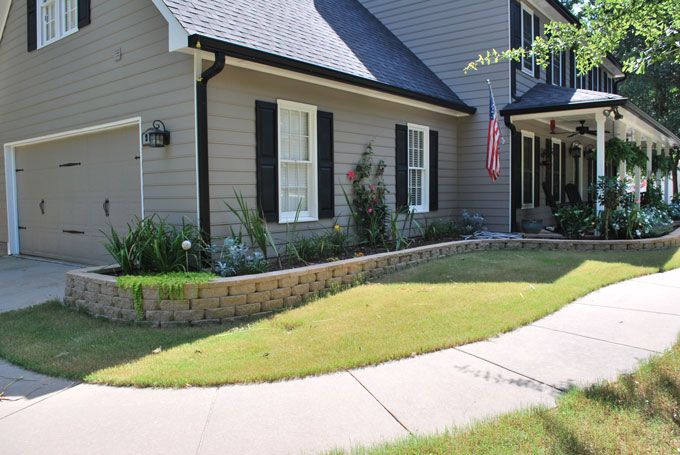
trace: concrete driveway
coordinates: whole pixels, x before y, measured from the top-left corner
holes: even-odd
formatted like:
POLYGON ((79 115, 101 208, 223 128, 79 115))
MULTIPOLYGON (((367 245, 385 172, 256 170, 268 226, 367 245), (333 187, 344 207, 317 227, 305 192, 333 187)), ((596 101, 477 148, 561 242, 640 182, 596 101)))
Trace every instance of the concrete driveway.
POLYGON ((43 260, 18 257, 10 257, 2 256, 0 260, 0 313, 39 304, 51 299, 63 299, 65 279, 65 273, 70 270, 82 267, 77 265, 73 265, 43 260))

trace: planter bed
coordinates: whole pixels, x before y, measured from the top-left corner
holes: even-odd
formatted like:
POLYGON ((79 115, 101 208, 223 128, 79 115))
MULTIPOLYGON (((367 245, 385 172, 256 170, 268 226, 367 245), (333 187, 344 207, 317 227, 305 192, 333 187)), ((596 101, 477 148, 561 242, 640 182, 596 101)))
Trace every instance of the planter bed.
POLYGON ((454 241, 326 263, 253 275, 215 279, 203 284, 185 285, 181 298, 170 296, 154 287, 143 287, 139 311, 135 311, 135 299, 131 290, 120 288, 113 273, 115 269, 98 267, 67 272, 64 303, 68 306, 110 320, 159 327, 232 323, 247 318, 255 318, 298 305, 325 292, 332 292, 361 282, 368 278, 392 272, 420 263, 457 254, 483 250, 520 249, 595 251, 658 249, 680 246, 680 228, 670 234, 659 238, 636 240, 556 240, 550 239, 474 240, 454 241))

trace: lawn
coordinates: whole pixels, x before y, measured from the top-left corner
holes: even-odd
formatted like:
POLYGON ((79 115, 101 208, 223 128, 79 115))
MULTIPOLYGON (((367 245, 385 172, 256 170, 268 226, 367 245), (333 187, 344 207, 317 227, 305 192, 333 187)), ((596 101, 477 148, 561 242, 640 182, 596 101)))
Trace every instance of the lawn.
POLYGON ((573 390, 559 399, 555 409, 537 408, 505 415, 499 418, 461 430, 434 436, 419 436, 372 448, 354 450, 355 454, 488 454, 511 453, 574 454, 601 454, 612 453, 631 454, 654 453, 680 453, 680 343, 673 349, 645 364, 635 373, 621 376, 616 382, 607 382, 581 390, 573 390))
POLYGON ((334 371, 371 364, 459 345, 493 336, 526 324, 553 312, 575 299, 607 284, 680 266, 680 249, 631 252, 494 251, 455 256, 396 273, 381 280, 326 297, 270 318, 233 328, 222 327, 173 329, 163 330, 119 325, 89 318, 52 303, 0 315, 0 356, 25 367, 48 374, 116 385, 161 386, 209 385, 276 380, 334 371))

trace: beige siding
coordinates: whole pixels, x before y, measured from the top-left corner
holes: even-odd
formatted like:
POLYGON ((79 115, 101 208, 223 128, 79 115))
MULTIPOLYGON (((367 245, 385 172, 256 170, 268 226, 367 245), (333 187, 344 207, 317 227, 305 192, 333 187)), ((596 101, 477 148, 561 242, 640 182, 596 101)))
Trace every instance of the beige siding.
POLYGON ((502 149, 502 176, 495 184, 491 182, 485 169, 486 142, 488 123, 488 91, 486 79, 492 82, 498 110, 510 102, 509 65, 505 63, 482 68, 466 75, 463 70, 469 62, 474 60, 489 49, 507 49, 509 45, 509 23, 508 0, 460 0, 453 2, 449 0, 429 0, 425 2, 414 2, 410 0, 361 0, 363 4, 399 37, 422 60, 468 104, 478 108, 477 114, 460 122, 457 173, 452 177, 458 197, 455 202, 456 208, 482 212, 493 230, 508 230, 510 209, 510 136, 501 119, 502 134, 506 139, 502 149))
MULTIPOLYGON (((259 100, 272 102, 281 99, 316 105, 319 110, 332 112, 334 116, 335 148, 335 192, 336 212, 344 226, 348 212, 341 185, 349 191, 346 174, 356 163, 369 142, 373 141, 377 160, 384 159, 387 165, 385 180, 390 192, 388 199, 390 206, 394 206, 395 157, 395 125, 409 123, 425 125, 439 132, 440 191, 439 196, 440 210, 427 215, 431 217, 449 217, 452 213, 457 199, 455 181, 457 162, 456 151, 458 122, 455 118, 349 93, 247 70, 229 67, 209 83, 209 127, 212 235, 223 236, 229 232, 229 225, 237 229, 235 217, 226 210, 224 201, 234 205, 234 191, 242 193, 253 207, 255 203, 256 190, 255 145, 255 102, 259 100)), ((298 231, 319 229, 331 226, 333 219, 319 222, 305 223, 298 227, 298 231)), ((273 224, 270 228, 284 238, 285 226, 273 224)))
MULTIPOLYGON (((0 144, 141 116, 144 129, 155 119, 162 119, 172 133, 172 145, 164 149, 144 149, 145 208, 147 213, 158 212, 178 221, 183 215, 195 219, 196 209, 193 60, 191 56, 168 52, 167 23, 150 0, 92 0, 92 23, 73 35, 36 51, 26 52, 26 1, 13 1, 0 49, 0 144), (115 62, 114 51, 122 49, 122 59, 115 62)), ((0 243, 7 239, 4 169, 0 168, 0 243)))

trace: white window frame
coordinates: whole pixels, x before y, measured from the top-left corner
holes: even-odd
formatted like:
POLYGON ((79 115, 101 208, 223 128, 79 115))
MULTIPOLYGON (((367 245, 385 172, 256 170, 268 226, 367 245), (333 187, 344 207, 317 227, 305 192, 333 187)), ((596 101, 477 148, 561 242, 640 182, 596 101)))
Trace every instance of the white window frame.
POLYGON ((522 130, 521 135, 521 170, 522 168, 521 177, 521 205, 523 209, 530 209, 535 208, 536 204, 535 197, 535 181, 536 177, 535 172, 535 136, 534 132, 522 130), (525 138, 531 138, 532 149, 531 152, 531 168, 532 172, 531 193, 531 203, 525 203, 524 198, 525 178, 524 180, 525 158, 525 149, 524 151, 525 138))
POLYGON ((407 185, 407 196, 409 199, 409 209, 417 213, 429 213, 429 203, 430 161, 429 157, 430 153, 430 127, 421 125, 408 123, 407 128, 407 174, 408 178, 407 185), (409 138, 412 131, 423 133, 423 168, 410 167, 410 157, 409 138), (423 174, 422 191, 423 191, 422 200, 420 205, 412 205, 410 199, 410 193, 409 189, 410 183, 410 171, 413 169, 424 170, 423 174))
POLYGON ((277 196, 279 199, 279 224, 287 224, 296 222, 311 222, 318 221, 318 195, 317 142, 317 106, 285 100, 277 100, 277 151, 277 163, 278 181, 277 196), (308 124, 309 138, 309 160, 303 162, 309 165, 307 202, 308 210, 300 212, 296 220, 296 211, 283 212, 280 200, 282 192, 281 189, 281 176, 282 162, 297 162, 302 163, 302 161, 286 160, 281 160, 281 110, 283 109, 304 112, 308 114, 309 126, 308 124))
POLYGON ((560 139, 552 138, 551 141, 550 160, 551 166, 550 185, 550 189, 552 193, 554 190, 554 145, 559 145, 558 155, 557 159, 559 163, 558 176, 558 194, 556 198, 554 192, 551 197, 555 198, 555 202, 560 203, 562 202, 562 190, 563 186, 562 177, 562 167, 564 164, 562 161, 562 154, 561 152, 562 142, 560 139))
POLYGON ((552 85, 561 86, 563 85, 562 76, 562 68, 564 64, 563 57, 563 52, 557 52, 551 51, 551 81, 552 85), (559 60, 559 71, 557 71, 557 77, 555 71, 555 67, 554 62, 559 60), (557 55, 557 60, 555 59, 557 55))
POLYGON ((49 0, 48 2, 44 2, 44 0, 35 0, 37 15, 36 13, 37 48, 39 49, 49 45, 75 33, 79 31, 78 22, 78 5, 77 0, 72 0, 75 4, 75 26, 69 30, 65 29, 66 0, 49 0), (46 3, 50 3, 54 4, 55 10, 55 37, 46 41, 43 38, 43 5, 46 3))
MULTIPOLYGON (((532 31, 531 36, 531 44, 533 47, 534 40, 538 32, 535 29, 535 24, 534 11, 522 4, 521 11, 521 45, 524 49, 525 45, 525 39, 524 34, 525 26, 525 12, 531 16, 531 21, 530 26, 532 31)), ((529 57, 531 60, 531 69, 525 67, 525 62, 527 57, 523 56, 521 60, 521 67, 523 72, 533 77, 535 73, 535 67, 536 63, 534 58, 529 57)))

